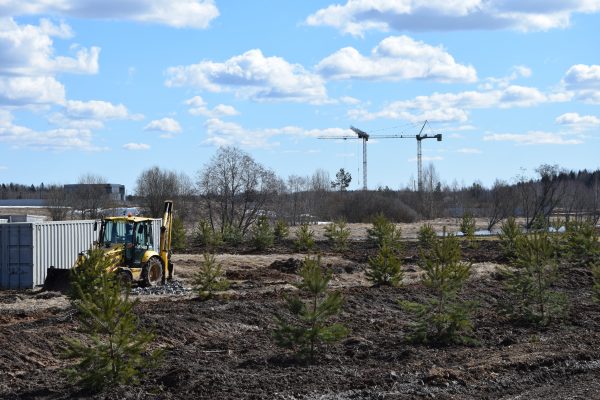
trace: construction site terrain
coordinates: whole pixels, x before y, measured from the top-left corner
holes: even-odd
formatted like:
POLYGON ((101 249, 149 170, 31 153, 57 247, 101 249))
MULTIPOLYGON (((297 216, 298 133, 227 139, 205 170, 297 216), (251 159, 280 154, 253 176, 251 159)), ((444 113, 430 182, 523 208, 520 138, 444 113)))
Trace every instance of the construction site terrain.
POLYGON ((568 296, 569 307, 564 321, 543 327, 514 323, 499 313, 498 306, 507 296, 498 267, 505 262, 497 241, 482 239, 474 249, 463 243, 463 259, 473 264, 473 273, 461 296, 479 303, 473 319, 477 344, 436 347, 408 344, 406 337, 412 317, 399 307, 398 300, 425 301, 429 294, 419 282, 420 273, 416 242, 407 240, 404 251, 404 278, 402 287, 372 287, 365 276, 368 258, 377 252, 375 245, 355 237, 348 250, 337 254, 326 241, 318 241, 315 251, 321 253, 321 264, 333 273, 331 289, 342 291, 345 301, 337 320, 352 330, 347 338, 320 351, 316 361, 310 364, 300 362, 273 342, 274 315, 284 309, 282 294, 294 290, 293 283, 299 280, 297 272, 304 254, 295 252, 292 241, 279 244, 265 253, 243 247, 227 249, 216 257, 233 285, 213 299, 201 301, 192 289, 192 277, 202 261, 201 249, 192 249, 186 254, 173 255, 177 280, 169 287, 154 292, 134 289, 132 297, 141 299, 136 309, 142 324, 156 332, 155 347, 165 350, 159 366, 143 372, 139 384, 108 389, 93 395, 78 389, 62 372, 71 362, 61 357, 65 338, 79 337, 77 321, 66 297, 60 293, 35 291, 0 291, 0 399, 57 399, 80 398, 139 399, 364 399, 460 398, 539 399, 555 398, 588 399, 600 397, 600 305, 592 299, 592 273, 586 268, 564 268, 556 289, 568 296))

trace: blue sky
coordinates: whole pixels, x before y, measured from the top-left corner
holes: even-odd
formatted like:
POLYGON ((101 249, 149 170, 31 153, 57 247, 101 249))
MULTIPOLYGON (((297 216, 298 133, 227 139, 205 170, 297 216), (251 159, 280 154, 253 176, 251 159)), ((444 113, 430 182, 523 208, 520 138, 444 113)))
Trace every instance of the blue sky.
MULTIPOLYGON (((496 178, 509 181, 524 170, 531 175, 539 164, 557 164, 568 169, 600 168, 600 0, 409 0, 289 1, 133 0, 107 1, 75 0, 4 0, 0 4, 0 182, 74 184, 83 174, 94 173, 113 183, 123 183, 132 194, 139 173, 155 165, 194 177, 221 145, 237 145, 284 179, 291 175, 310 175, 319 167, 333 175, 342 167, 352 173, 351 189, 362 188, 362 151, 358 140, 321 140, 317 137, 353 135, 350 124, 372 134, 417 134, 424 119, 429 121, 425 133, 443 133, 443 142, 423 141, 424 164, 433 163, 443 182, 492 184, 496 178)), ((417 176, 415 139, 384 139, 368 141, 368 188, 383 186, 398 189, 417 176)))

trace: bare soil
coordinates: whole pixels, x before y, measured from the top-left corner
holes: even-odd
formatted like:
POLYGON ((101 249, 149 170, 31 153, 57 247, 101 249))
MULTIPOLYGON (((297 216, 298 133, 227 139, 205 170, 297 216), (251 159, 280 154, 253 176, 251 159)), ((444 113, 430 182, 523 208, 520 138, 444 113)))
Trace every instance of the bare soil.
MULTIPOLYGON (((497 305, 506 297, 497 269, 504 261, 496 241, 481 241, 476 249, 464 246, 463 257, 473 263, 474 273, 463 293, 464 298, 476 300, 480 305, 474 316, 476 346, 431 347, 408 344, 405 339, 411 317, 398 306, 397 300, 423 301, 428 295, 419 281, 416 244, 408 241, 405 246, 405 279, 402 288, 371 287, 364 275, 367 259, 377 250, 365 240, 352 243, 351 250, 336 255, 323 241, 318 243, 323 265, 333 272, 332 287, 342 291, 345 301, 339 320, 351 329, 350 337, 323 350, 314 364, 302 364, 273 343, 274 314, 283 309, 282 293, 296 289, 291 284, 299 279, 293 268, 305 255, 294 252, 288 243, 261 255, 244 248, 236 253, 217 256, 233 286, 213 300, 201 301, 193 294, 181 296, 152 295, 141 296, 137 311, 143 326, 154 327, 157 337, 154 345, 166 351, 159 368, 144 371, 139 385, 114 388, 95 394, 83 392, 66 380, 61 371, 71 362, 60 358, 64 338, 78 335, 74 313, 65 297, 57 293, 33 291, 0 292, 0 399, 65 399, 69 398, 146 399, 386 399, 436 398, 441 399, 549 399, 600 399, 600 305, 592 300, 592 274, 586 269, 567 268, 556 288, 569 296, 570 306, 565 321, 543 328, 514 323, 499 314, 497 305)), ((203 256, 198 253, 174 255, 177 279, 188 286, 203 256)))

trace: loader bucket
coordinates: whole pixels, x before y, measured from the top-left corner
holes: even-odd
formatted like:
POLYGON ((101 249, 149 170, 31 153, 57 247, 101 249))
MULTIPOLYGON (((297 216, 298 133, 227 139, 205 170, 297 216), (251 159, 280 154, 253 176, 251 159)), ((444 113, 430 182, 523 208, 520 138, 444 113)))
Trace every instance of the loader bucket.
POLYGON ((42 290, 47 291, 58 291, 64 293, 68 293, 70 289, 70 269, 61 269, 53 267, 47 268, 46 278, 44 282, 42 290))

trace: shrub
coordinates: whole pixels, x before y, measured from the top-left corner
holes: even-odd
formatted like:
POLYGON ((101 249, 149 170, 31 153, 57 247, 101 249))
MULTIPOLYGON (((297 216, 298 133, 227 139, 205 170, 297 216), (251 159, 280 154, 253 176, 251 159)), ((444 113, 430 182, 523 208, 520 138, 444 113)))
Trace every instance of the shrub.
POLYGON ((204 259, 200 267, 199 271, 196 272, 194 276, 194 283, 198 291, 201 300, 206 300, 212 298, 215 292, 225 290, 229 287, 230 283, 224 276, 221 265, 217 263, 214 254, 204 253, 203 256, 204 259))
POLYGON ((77 317, 84 340, 67 339, 64 357, 71 359, 77 359, 78 363, 66 370, 68 376, 87 389, 95 391, 105 387, 137 382, 141 369, 153 365, 160 353, 156 351, 146 358, 147 347, 154 338, 154 333, 138 327, 139 323, 133 311, 137 301, 131 302, 129 298, 129 291, 122 288, 120 281, 105 269, 105 260, 101 250, 93 250, 77 269, 97 272, 93 285, 89 285, 90 280, 87 273, 73 273, 71 283, 78 294, 78 298, 72 298, 71 304, 78 310, 77 317))
POLYGON ((521 229, 516 222, 515 217, 509 217, 501 226, 501 230, 499 236, 501 247, 505 256, 510 260, 514 260, 516 253, 516 245, 517 241, 522 235, 521 229))
POLYGON ((504 311, 511 317, 543 325, 548 323, 552 318, 561 316, 565 308, 565 299, 563 295, 552 290, 551 288, 558 278, 558 268, 555 255, 556 251, 552 240, 546 232, 540 232, 520 237, 516 242, 516 254, 513 266, 504 268, 502 272, 506 279, 506 287, 511 295, 510 302, 504 306, 504 311))
POLYGON ((277 242, 280 242, 286 239, 289 235, 289 229, 288 225, 286 221, 282 219, 278 219, 276 222, 274 229, 274 237, 277 242))
POLYGON ((305 302, 297 295, 289 297, 284 296, 289 317, 287 318, 276 314, 276 328, 273 335, 275 342, 280 346, 295 351, 297 356, 303 360, 314 361, 315 354, 322 343, 333 343, 348 335, 348 329, 339 323, 328 324, 328 320, 339 313, 343 300, 341 292, 328 292, 327 289, 332 273, 323 273, 320 266, 320 258, 311 258, 307 257, 304 261, 300 274, 302 281, 296 285, 301 292, 305 293, 309 297, 305 302))
POLYGON ((333 243, 333 248, 337 251, 342 251, 348 249, 348 240, 350 236, 350 231, 345 220, 340 219, 326 226, 325 232, 325 236, 333 243))
POLYGON ((423 304, 403 301, 399 304, 408 312, 415 314, 416 322, 411 325, 411 332, 408 337, 409 341, 418 343, 439 344, 464 343, 471 343, 475 341, 468 335, 473 331, 473 326, 470 320, 470 315, 476 303, 461 301, 458 296, 470 274, 471 265, 460 261, 460 244, 456 237, 446 233, 444 228, 444 237, 433 242, 432 250, 426 253, 422 251, 420 255, 421 265, 425 272, 421 283, 433 292, 433 296, 423 304))
POLYGON ((367 230, 369 238, 381 247, 386 245, 392 249, 400 249, 401 245, 401 230, 394 224, 387 219, 382 213, 376 215, 372 222, 373 226, 367 230))
POLYGON ((435 231, 432 225, 426 223, 419 228, 418 235, 418 244, 421 249, 430 249, 433 245, 437 238, 435 231))
POLYGON ((297 251, 311 251, 314 246, 314 231, 310 229, 308 223, 303 223, 296 232, 296 237, 295 246, 297 251))
POLYGON ((175 252, 184 252, 187 246, 187 241, 185 229, 183 221, 180 217, 176 217, 173 219, 172 232, 172 247, 175 252))
POLYGON ((272 229, 266 216, 260 216, 256 222, 252 230, 252 240, 254 247, 258 250, 263 250, 268 248, 272 246, 274 241, 274 234, 272 229))
POLYGON ((403 276, 403 271, 401 267, 401 262, 394 252, 385 244, 379 248, 379 251, 376 257, 369 257, 369 267, 366 273, 367 278, 376 286, 382 285, 397 286, 401 283, 403 276))
POLYGON ((572 265, 580 267, 589 267, 600 262, 600 244, 598 241, 598 236, 594 224, 589 222, 571 222, 566 224, 566 231, 564 237, 564 247, 562 253, 566 260, 572 265))

